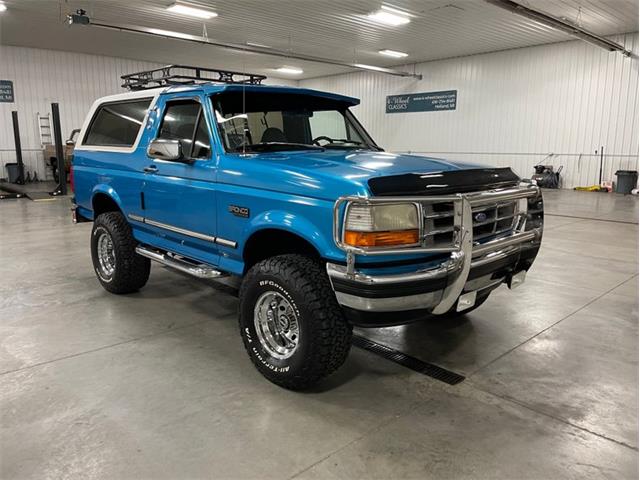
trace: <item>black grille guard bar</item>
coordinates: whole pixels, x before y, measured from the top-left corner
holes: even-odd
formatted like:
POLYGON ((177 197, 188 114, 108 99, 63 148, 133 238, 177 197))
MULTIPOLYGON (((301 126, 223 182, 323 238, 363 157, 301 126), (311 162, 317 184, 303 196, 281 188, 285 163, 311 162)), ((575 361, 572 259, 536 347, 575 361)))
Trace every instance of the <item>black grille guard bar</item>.
POLYGON ((539 196, 541 191, 537 186, 523 181, 519 186, 485 191, 440 196, 374 197, 349 196, 341 197, 335 202, 333 232, 335 244, 347 254, 347 265, 344 270, 338 269, 332 264, 327 265, 329 276, 342 276, 357 280, 363 276, 355 271, 355 255, 386 255, 424 253, 451 253, 450 258, 437 268, 416 274, 426 279, 442 274, 455 275, 455 279, 447 285, 441 300, 433 310, 434 314, 444 313, 451 308, 462 291, 467 280, 473 259, 510 247, 539 239, 541 235, 541 229, 524 230, 527 212, 526 202, 519 202, 517 221, 512 235, 473 246, 473 228, 472 207, 504 201, 526 199, 539 196), (407 203, 414 203, 418 211, 420 239, 424 238, 424 226, 423 203, 452 202, 454 207, 454 225, 455 239, 451 245, 443 247, 426 247, 422 244, 404 247, 354 247, 345 243, 343 229, 349 204, 368 205, 407 203))

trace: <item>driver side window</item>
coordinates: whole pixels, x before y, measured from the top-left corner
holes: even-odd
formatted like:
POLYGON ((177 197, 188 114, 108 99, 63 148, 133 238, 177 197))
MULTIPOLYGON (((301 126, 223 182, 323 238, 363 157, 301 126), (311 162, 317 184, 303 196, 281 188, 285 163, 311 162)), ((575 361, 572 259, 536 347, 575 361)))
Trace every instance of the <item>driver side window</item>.
POLYGON ((189 158, 200 159, 209 158, 210 154, 210 142, 208 129, 201 104, 194 100, 179 100, 167 104, 158 135, 158 139, 177 140, 182 144, 183 153, 185 157, 189 158))
POLYGON ((309 120, 312 138, 322 137, 325 136, 334 139, 349 139, 346 128, 344 117, 336 111, 315 111, 309 120))

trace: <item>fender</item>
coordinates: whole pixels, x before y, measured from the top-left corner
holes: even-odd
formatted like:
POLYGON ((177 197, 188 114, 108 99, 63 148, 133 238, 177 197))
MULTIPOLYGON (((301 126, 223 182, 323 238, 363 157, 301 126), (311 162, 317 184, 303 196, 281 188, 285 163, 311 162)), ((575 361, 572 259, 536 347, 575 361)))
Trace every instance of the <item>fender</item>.
POLYGON ((279 229, 298 236, 304 239, 312 245, 319 253, 324 258, 337 256, 337 247, 329 244, 326 238, 321 232, 320 228, 306 217, 289 212, 278 210, 269 210, 263 212, 251 219, 244 229, 242 237, 243 241, 241 247, 242 250, 246 242, 253 234, 261 230, 268 229, 279 229))
POLYGON ((93 187, 91 194, 91 203, 93 206, 93 200, 97 194, 104 194, 111 198, 117 205, 120 210, 124 212, 121 200, 118 194, 113 187, 107 184, 98 184, 93 187))

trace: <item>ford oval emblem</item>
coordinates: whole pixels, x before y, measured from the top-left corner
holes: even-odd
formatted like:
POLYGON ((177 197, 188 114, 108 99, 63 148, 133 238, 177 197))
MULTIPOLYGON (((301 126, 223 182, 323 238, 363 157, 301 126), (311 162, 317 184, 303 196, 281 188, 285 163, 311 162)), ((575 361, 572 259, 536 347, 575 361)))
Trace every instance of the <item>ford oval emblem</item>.
POLYGON ((487 214, 483 212, 479 212, 474 215, 474 220, 477 222, 483 222, 487 220, 487 214))

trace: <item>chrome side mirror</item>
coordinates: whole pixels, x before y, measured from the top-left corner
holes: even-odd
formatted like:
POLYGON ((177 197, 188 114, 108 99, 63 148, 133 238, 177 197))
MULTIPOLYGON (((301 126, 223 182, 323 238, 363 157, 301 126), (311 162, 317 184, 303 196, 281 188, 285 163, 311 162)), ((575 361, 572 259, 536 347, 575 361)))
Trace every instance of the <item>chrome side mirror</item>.
POLYGON ((148 157, 170 161, 183 161, 183 154, 181 142, 179 140, 159 139, 155 139, 149 145, 147 151, 148 157))

